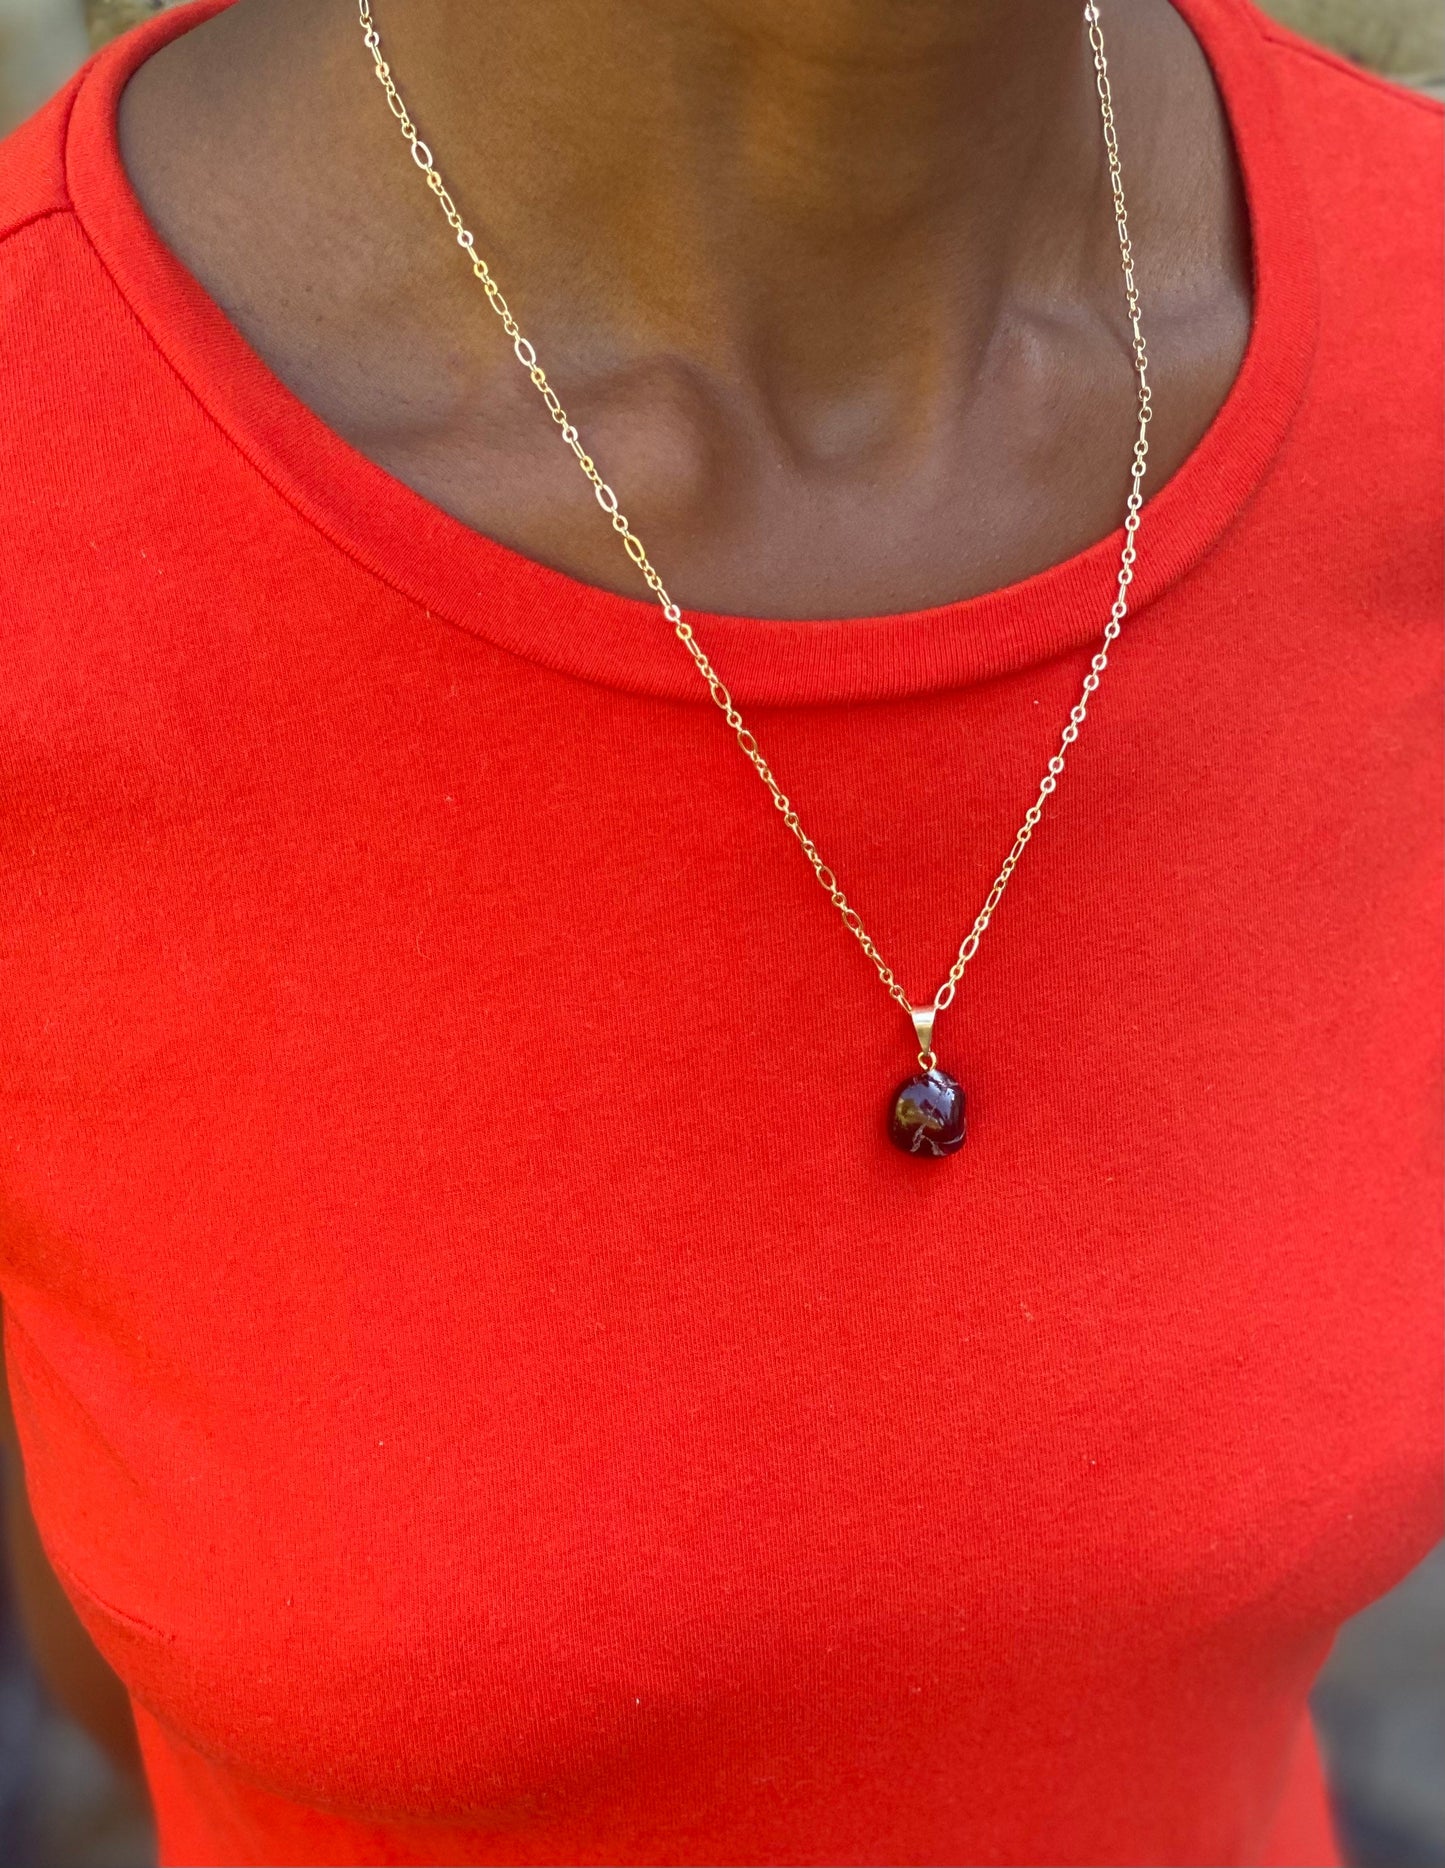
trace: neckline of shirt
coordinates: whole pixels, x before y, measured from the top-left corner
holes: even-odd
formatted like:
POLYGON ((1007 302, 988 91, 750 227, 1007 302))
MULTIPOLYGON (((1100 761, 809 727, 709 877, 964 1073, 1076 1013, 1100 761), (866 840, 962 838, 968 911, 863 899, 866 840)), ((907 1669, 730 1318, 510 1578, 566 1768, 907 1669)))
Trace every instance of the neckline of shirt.
MULTIPOLYGON (((342 552, 435 617, 556 671, 652 697, 708 703, 707 692, 653 600, 619 595, 553 569, 472 529, 409 489, 338 436, 276 377, 153 230, 124 172, 115 129, 120 92, 144 58, 230 1, 191 0, 126 33, 93 60, 78 89, 67 132, 66 171, 71 204, 95 251, 164 358, 257 472, 342 552)), ((1253 255, 1253 314, 1246 354, 1231 390, 1206 434, 1174 475, 1147 500, 1130 612, 1134 623, 1214 545, 1269 469, 1301 398, 1313 353, 1316 318, 1315 253, 1288 145, 1269 43, 1246 0, 1173 0, 1205 52, 1223 100, 1242 173, 1253 255)), ((922 611, 827 620, 753 618, 688 609, 688 619, 740 704, 787 706, 883 700, 969 685, 1098 641, 1113 598, 1123 527, 1085 550, 1016 584, 922 611)))

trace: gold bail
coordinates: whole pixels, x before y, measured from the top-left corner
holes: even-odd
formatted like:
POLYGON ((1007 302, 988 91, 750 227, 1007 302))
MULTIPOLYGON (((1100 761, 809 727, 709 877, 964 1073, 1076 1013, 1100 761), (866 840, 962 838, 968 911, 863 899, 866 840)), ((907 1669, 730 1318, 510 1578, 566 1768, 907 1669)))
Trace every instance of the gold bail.
POLYGON ((937 1006, 931 1002, 925 1007, 910 1006, 910 1015, 917 1035, 920 1057, 932 1054, 932 1035, 937 1012, 937 1006))

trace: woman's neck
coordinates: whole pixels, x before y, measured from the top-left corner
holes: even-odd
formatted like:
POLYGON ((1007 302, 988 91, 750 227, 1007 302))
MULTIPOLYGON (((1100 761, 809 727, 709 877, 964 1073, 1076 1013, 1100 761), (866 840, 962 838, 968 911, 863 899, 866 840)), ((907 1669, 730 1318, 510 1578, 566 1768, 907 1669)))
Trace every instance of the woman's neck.
MULTIPOLYGON (((648 541, 681 601, 760 614, 834 615, 919 606, 1026 574, 1112 529, 1126 493, 1135 404, 1117 246, 1082 7, 1071 0, 750 0, 371 0, 395 79, 497 278, 612 481, 647 519, 648 541)), ((143 63, 121 102, 122 157, 152 222, 279 377, 330 425, 395 476, 478 529, 586 580, 632 589, 631 567, 585 498, 421 180, 379 92, 352 0, 239 0, 143 63)), ((1208 426, 1238 366, 1249 318, 1245 225, 1224 117, 1200 48, 1168 0, 1111 0, 1104 14, 1157 389, 1150 476, 1168 474, 1208 426)))
POLYGON ((381 0, 374 13, 396 75, 459 197, 473 207, 503 270, 552 301, 585 298, 590 314, 704 354, 713 365, 743 354, 802 382, 925 343, 931 326, 965 344, 987 329, 1007 274, 1047 291, 1063 270, 1110 259, 1098 119, 1081 9, 1063 0, 660 0, 622 7, 555 0, 491 7, 464 0, 381 0))

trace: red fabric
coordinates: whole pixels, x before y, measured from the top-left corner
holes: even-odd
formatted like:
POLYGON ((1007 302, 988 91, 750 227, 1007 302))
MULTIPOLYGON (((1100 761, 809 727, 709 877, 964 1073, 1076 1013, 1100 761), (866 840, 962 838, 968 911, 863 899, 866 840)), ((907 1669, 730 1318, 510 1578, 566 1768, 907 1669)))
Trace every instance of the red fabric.
MULTIPOLYGON (((585 588, 466 531, 358 457, 289 397, 149 233, 117 165, 112 114, 124 75, 193 13, 165 16, 114 47, 0 154, 4 664, 0 695, 0 1265, 15 1399, 39 1524, 82 1615, 135 1694, 168 1863, 1323 1863, 1333 1858, 1304 1706, 1336 1624, 1399 1578, 1441 1530, 1439 113, 1306 50, 1233 0, 1187 0, 1235 125, 1254 228, 1258 308, 1248 361, 1211 434, 1146 509, 1137 604, 1096 709, 939 1043, 971 1097, 965 1152, 922 1168, 887 1146, 880 1105, 907 1062, 906 1028, 826 902, 652 606, 585 588)), ((925 614, 818 623, 700 617, 697 626, 880 942, 919 992, 943 974, 1055 742, 1111 600, 1117 538, 1016 588, 925 614)))

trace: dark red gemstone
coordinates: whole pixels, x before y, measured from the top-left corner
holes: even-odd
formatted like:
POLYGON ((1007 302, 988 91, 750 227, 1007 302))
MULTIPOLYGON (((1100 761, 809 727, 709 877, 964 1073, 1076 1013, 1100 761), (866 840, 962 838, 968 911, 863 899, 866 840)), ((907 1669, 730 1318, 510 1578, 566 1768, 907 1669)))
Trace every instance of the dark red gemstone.
POLYGON ((948 1074, 936 1068, 907 1080, 897 1091, 892 1104, 889 1125, 890 1140, 904 1152, 923 1157, 940 1157, 956 1151, 965 1141, 965 1095, 960 1085, 948 1074))

